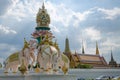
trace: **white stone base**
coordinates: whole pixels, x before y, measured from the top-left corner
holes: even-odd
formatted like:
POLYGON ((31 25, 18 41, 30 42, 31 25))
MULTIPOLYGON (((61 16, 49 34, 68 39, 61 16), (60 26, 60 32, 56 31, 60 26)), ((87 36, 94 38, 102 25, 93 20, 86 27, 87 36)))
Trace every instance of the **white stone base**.
POLYGON ((4 74, 0 75, 0 80, 77 80, 76 76, 75 75, 67 74, 68 75, 60 74, 48 74, 34 73, 30 73, 29 75, 29 73, 25 75, 17 74, 10 73, 12 74, 8 73, 10 74, 6 74, 2 73, 4 74))

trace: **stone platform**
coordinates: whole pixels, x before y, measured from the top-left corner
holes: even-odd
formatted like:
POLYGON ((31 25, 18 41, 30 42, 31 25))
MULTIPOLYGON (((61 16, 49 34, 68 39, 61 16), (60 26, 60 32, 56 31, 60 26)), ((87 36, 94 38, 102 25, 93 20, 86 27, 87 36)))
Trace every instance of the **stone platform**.
POLYGON ((66 75, 62 74, 47 74, 35 73, 31 73, 23 75, 17 73, 17 74, 10 73, 6 74, 5 75, 4 73, 0 75, 0 80, 77 80, 77 79, 75 75, 67 74, 66 75))

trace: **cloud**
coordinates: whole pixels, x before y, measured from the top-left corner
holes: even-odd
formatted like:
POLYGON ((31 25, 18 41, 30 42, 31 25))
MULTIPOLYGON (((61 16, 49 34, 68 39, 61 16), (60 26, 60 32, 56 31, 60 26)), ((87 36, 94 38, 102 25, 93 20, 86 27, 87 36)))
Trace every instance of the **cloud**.
POLYGON ((4 15, 9 9, 9 8, 12 4, 12 1, 10 0, 0 0, 0 16, 4 15))
POLYGON ((116 43, 116 41, 112 39, 112 40, 109 38, 108 37, 106 41, 102 43, 103 46, 116 47, 120 47, 120 45, 116 43))
POLYGON ((101 32, 93 27, 87 27, 89 28, 85 28, 83 31, 85 34, 85 36, 94 41, 95 40, 100 40, 101 38, 101 32))
POLYGON ((15 52, 19 51, 20 49, 19 50, 18 46, 11 44, 4 43, 0 43, 0 55, 1 53, 0 58, 0 63, 4 63, 2 62, 10 55, 15 52))
POLYGON ((5 59, 4 58, 0 58, 0 62, 2 65, 3 68, 3 63, 5 59))
POLYGON ((55 32, 59 33, 60 32, 58 28, 57 27, 50 24, 50 28, 52 28, 52 31, 55 32))
POLYGON ((4 34, 8 35, 11 34, 17 34, 17 32, 16 31, 9 28, 10 27, 5 27, 2 25, 0 25, 0 35, 4 34))
POLYGON ((109 34, 105 37, 103 37, 104 40, 103 41, 101 44, 102 46, 107 47, 112 47, 114 49, 119 49, 120 45, 119 43, 120 39, 120 38, 116 38, 115 34, 114 36, 115 33, 115 32, 111 34, 109 34), (112 35, 113 35, 113 36, 112 37, 112 35), (105 38, 106 39, 104 39, 104 38, 105 38))
POLYGON ((79 23, 86 20, 87 19, 87 15, 88 16, 93 12, 90 10, 86 11, 82 12, 84 13, 76 12, 73 13, 74 17, 76 17, 76 18, 73 23, 73 26, 79 26, 79 23))
POLYGON ((90 10, 82 12, 77 12, 67 7, 63 4, 57 5, 50 3, 52 2, 47 1, 46 5, 48 6, 46 6, 51 15, 51 18, 53 22, 58 22, 62 24, 66 27, 68 27, 72 25, 76 27, 79 26, 79 23, 87 19, 87 16, 92 13, 90 10))
MULTIPOLYGON (((18 19, 16 20, 20 21, 24 19, 29 17, 30 18, 34 16, 27 16, 33 14, 35 12, 33 8, 33 4, 34 6, 35 4, 35 1, 31 0, 32 1, 24 0, 26 1, 14 0, 13 1, 12 7, 8 10, 8 13, 3 17, 7 17, 11 16, 13 18, 18 19)), ((39 5, 37 4, 35 5, 37 6, 39 5)))
POLYGON ((119 15, 120 17, 120 8, 116 7, 112 9, 99 8, 98 7, 98 11, 100 11, 105 14, 104 18, 106 19, 113 20, 117 18, 119 15))
POLYGON ((3 54, 1 55, 0 56, 0 57, 7 58, 8 56, 8 55, 12 54, 12 53, 17 51, 21 49, 18 49, 18 47, 16 45, 4 43, 0 43, 0 50, 1 50, 0 54, 3 54))

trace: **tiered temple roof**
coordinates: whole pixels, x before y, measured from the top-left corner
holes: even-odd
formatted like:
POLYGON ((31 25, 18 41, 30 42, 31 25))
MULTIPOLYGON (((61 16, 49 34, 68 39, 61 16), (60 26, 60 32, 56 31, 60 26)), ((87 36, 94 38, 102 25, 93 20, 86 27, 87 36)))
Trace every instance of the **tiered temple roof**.
POLYGON ((106 61, 103 56, 101 56, 99 55, 99 51, 97 41, 96 44, 96 54, 95 55, 91 54, 86 54, 84 53, 83 55, 83 51, 84 47, 82 44, 82 53, 78 53, 76 52, 74 53, 70 52, 70 50, 69 45, 66 45, 69 44, 69 42, 68 37, 66 40, 67 43, 65 46, 66 46, 65 49, 65 51, 68 47, 69 48, 69 52, 67 51, 68 52, 64 51, 65 56, 66 54, 70 60, 70 67, 73 68, 77 67, 78 64, 88 64, 94 67, 94 68, 107 67, 108 66, 106 61))

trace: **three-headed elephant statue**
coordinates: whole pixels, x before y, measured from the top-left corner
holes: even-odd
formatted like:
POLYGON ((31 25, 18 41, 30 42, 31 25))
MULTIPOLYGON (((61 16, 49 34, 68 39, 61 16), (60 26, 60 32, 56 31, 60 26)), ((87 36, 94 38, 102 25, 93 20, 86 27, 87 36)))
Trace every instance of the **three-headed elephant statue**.
POLYGON ((68 59, 66 55, 65 57, 65 55, 60 53, 60 51, 53 46, 52 46, 48 44, 43 44, 45 45, 40 45, 38 48, 37 62, 38 61, 40 65, 40 68, 44 70, 45 71, 52 70, 56 72, 57 70, 58 72, 59 67, 62 67, 66 65, 67 68, 69 68, 69 59, 68 59))
POLYGON ((50 69, 54 69, 54 70, 58 68, 57 65, 58 67, 57 63, 56 58, 60 57, 59 56, 58 50, 53 46, 47 45, 42 45, 38 47, 38 51, 37 60, 39 62, 40 66, 40 68, 46 70, 50 69))

